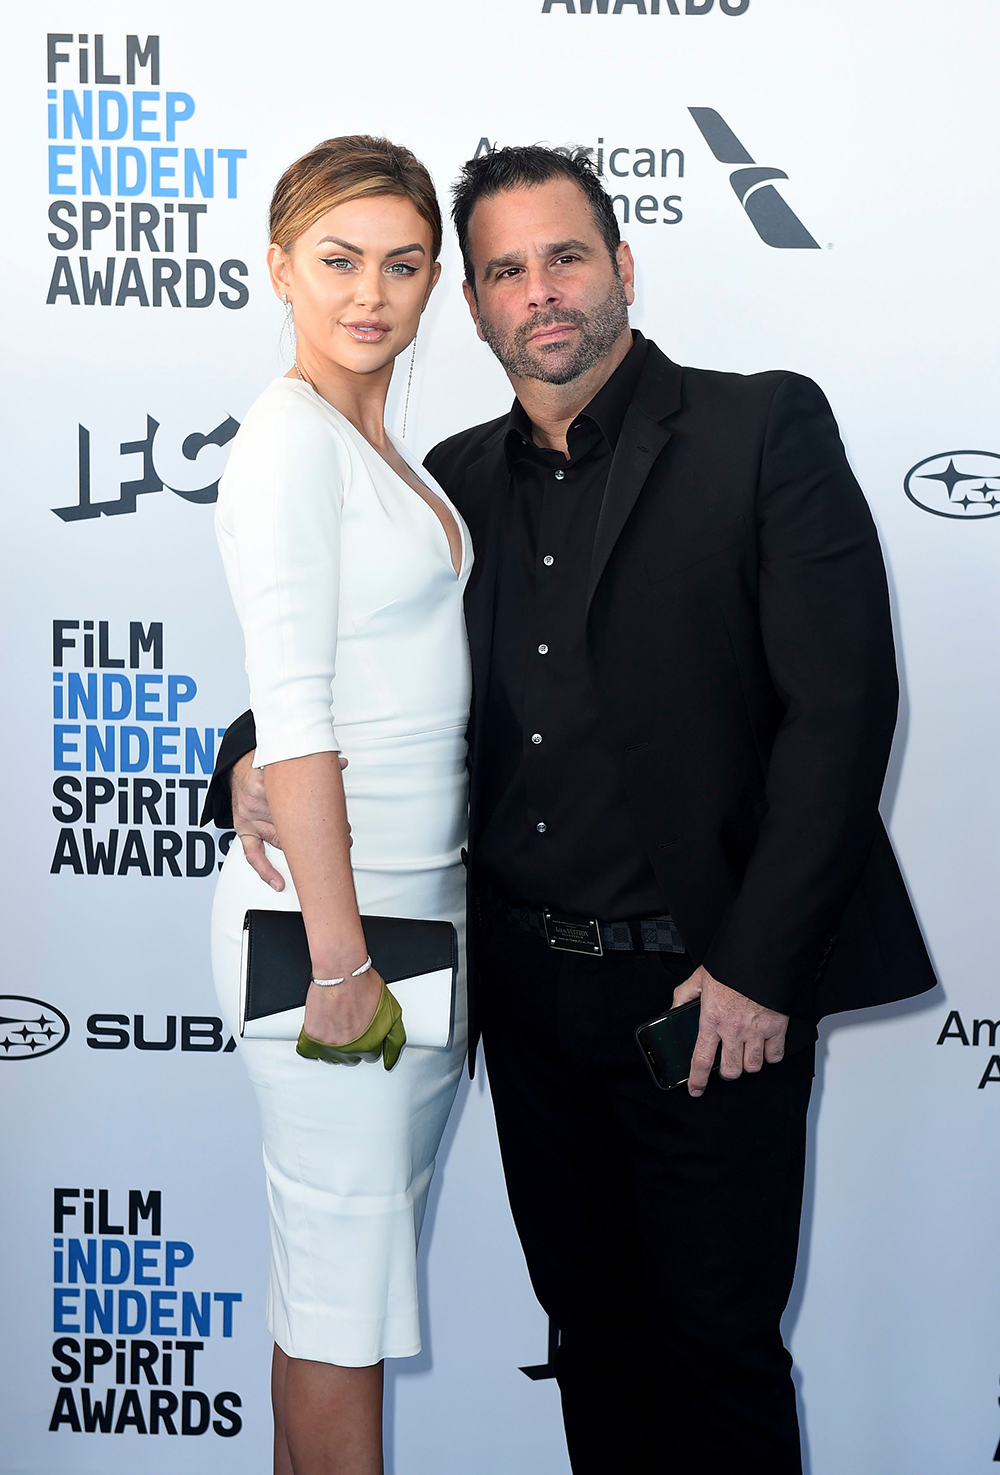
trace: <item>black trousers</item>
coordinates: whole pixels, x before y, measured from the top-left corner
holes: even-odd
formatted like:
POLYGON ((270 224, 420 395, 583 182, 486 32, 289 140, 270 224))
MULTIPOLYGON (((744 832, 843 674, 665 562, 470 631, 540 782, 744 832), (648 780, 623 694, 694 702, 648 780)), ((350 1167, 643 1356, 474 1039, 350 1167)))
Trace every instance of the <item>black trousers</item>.
POLYGON ((655 1087, 633 1037, 635 1026, 670 1007, 672 990, 694 970, 686 955, 614 953, 596 958, 552 951, 544 942, 498 921, 483 937, 480 992, 484 1047, 510 1201, 535 1293, 562 1333, 555 1361, 573 1475, 649 1471, 677 1475, 801 1475, 801 1458, 791 1363, 778 1329, 794 1275, 802 1197, 807 1109, 814 1067, 814 1046, 732 1083, 713 1076, 703 1098, 655 1087))

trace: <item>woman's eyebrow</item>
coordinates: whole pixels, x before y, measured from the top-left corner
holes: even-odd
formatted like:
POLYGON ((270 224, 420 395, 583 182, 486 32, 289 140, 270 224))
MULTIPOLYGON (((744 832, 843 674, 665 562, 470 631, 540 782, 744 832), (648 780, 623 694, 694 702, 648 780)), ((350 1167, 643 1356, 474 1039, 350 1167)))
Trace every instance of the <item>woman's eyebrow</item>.
POLYGON ((356 254, 361 256, 365 255, 363 249, 341 239, 331 236, 325 236, 316 244, 323 244, 328 242, 339 246, 356 254))
MULTIPOLYGON (((331 236, 324 236, 317 244, 331 243, 360 256, 365 254, 363 249, 344 240, 331 236)), ((416 251, 426 255, 423 245, 416 242, 395 248, 386 253, 386 259, 416 251)))

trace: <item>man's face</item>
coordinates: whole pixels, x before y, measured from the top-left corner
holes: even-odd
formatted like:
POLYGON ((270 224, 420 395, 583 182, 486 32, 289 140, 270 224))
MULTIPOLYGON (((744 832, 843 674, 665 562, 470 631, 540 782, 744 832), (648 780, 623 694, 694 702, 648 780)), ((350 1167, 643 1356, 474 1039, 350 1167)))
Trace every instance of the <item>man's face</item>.
POLYGON ((464 291, 479 332, 512 378, 533 379, 556 385, 571 383, 605 356, 628 326, 628 308, 634 299, 632 257, 628 246, 622 242, 613 261, 584 193, 573 180, 559 178, 533 187, 516 188, 477 202, 469 224, 469 246, 475 270, 475 293, 467 282, 464 291))

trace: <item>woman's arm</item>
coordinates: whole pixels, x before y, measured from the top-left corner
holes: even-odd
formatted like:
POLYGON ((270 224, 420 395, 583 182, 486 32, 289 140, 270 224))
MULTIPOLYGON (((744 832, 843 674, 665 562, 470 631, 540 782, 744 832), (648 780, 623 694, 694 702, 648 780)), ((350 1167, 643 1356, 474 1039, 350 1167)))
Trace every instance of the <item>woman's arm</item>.
POLYGON ((309 942, 313 976, 322 979, 343 977, 346 982, 334 988, 311 987, 307 1001, 305 1027, 309 1035, 330 1044, 354 1039, 367 1028, 378 1002, 382 980, 373 968, 355 979, 350 974, 364 963, 368 952, 359 916, 350 861, 350 843, 343 783, 337 753, 319 753, 266 765, 265 788, 279 838, 294 879, 309 942))
POLYGON ((344 977, 347 981, 335 988, 310 988, 306 1009, 306 1032, 325 1043, 347 1042, 363 1032, 375 1012, 382 981, 373 970, 351 979, 368 954, 353 888, 346 809, 332 705, 336 660, 340 577, 342 500, 351 475, 350 451, 313 404, 275 385, 249 414, 237 436, 220 489, 217 523, 223 554, 244 632, 257 743, 255 763, 263 768, 266 796, 300 901, 316 978, 344 977))

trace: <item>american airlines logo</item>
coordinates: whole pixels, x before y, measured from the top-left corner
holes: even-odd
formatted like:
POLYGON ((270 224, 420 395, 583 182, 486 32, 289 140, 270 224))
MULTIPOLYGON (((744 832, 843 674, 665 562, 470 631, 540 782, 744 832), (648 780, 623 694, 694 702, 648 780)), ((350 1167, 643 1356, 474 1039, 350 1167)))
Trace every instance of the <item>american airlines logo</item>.
POLYGON ((733 190, 760 238, 769 246, 780 249, 819 249, 818 244, 771 182, 777 179, 787 179, 788 175, 782 170, 757 164, 718 112, 710 108, 689 108, 689 112, 717 160, 723 164, 740 166, 731 173, 730 180, 733 190))

